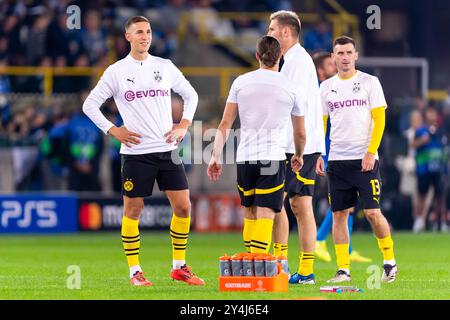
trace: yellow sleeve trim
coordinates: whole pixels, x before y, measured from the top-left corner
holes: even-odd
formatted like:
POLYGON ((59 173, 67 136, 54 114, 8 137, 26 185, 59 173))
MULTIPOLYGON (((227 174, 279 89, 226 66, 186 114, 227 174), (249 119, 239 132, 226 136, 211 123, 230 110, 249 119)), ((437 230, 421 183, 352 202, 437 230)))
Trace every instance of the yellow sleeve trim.
POLYGON ((376 154, 381 142, 385 126, 385 106, 375 108, 371 110, 372 118, 374 122, 374 126, 372 136, 371 142, 368 149, 368 152, 375 154, 376 154))
POLYGON ((328 117, 329 116, 325 115, 323 117, 324 133, 326 134, 327 132, 327 125, 328 117))

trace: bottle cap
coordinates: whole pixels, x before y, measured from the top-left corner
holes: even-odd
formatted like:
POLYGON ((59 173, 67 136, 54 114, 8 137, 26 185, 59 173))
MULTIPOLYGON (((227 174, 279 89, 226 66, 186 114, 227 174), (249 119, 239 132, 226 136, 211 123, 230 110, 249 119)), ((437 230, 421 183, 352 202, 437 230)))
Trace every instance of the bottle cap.
POLYGON ((251 254, 247 254, 243 256, 243 260, 253 261, 254 260, 254 256, 251 254))

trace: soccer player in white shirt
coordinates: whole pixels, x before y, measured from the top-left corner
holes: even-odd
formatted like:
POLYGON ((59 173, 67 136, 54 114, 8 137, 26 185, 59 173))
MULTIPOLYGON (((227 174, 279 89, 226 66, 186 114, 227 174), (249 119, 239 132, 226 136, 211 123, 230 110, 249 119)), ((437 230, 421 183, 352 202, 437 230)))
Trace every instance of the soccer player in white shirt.
MULTIPOLYGON (((331 261, 331 257, 327 249, 326 240, 329 233, 331 233, 333 219, 331 208, 329 207, 323 220, 317 231, 316 247, 314 252, 316 258, 329 262, 331 261)), ((312 56, 316 69, 319 82, 320 83, 336 75, 337 71, 335 63, 330 52, 318 52, 312 55, 312 56)), ((353 216, 354 208, 350 208, 350 212, 348 222, 349 233, 350 237, 349 239, 350 243, 349 244, 350 260, 353 262, 371 262, 371 259, 362 256, 355 250, 353 250, 352 245, 351 235, 353 228, 353 216)), ((326 129, 326 151, 328 154, 330 142, 329 137, 328 123, 326 129)), ((325 170, 326 168, 328 159, 327 155, 323 155, 325 163, 325 170)))
POLYGON ((229 132, 238 113, 241 125, 241 135, 236 157, 238 190, 245 213, 243 236, 248 251, 252 253, 268 252, 272 238, 273 222, 274 217, 282 208, 286 163, 285 151, 287 138, 285 133, 287 122, 292 122, 295 148, 295 153, 292 158, 288 170, 298 171, 302 166, 303 162, 302 157, 305 144, 305 128, 304 121, 305 101, 290 81, 278 72, 278 65, 281 54, 281 49, 277 40, 269 36, 265 36, 258 40, 256 58, 260 65, 259 69, 240 76, 233 82, 227 101, 221 122, 216 135, 212 154, 207 173, 211 180, 215 181, 219 179, 222 172, 221 156, 223 147, 228 137, 229 132))
MULTIPOLYGON (((387 106, 381 85, 377 77, 368 74, 355 69, 355 64, 358 57, 354 41, 351 37, 341 36, 334 41, 333 56, 337 66, 338 74, 323 82, 320 87, 323 107, 324 124, 329 116, 330 122, 330 147, 327 172, 329 188, 329 196, 333 217, 333 235, 338 268, 337 275, 328 281, 335 283, 351 280, 350 273, 349 238, 347 223, 350 208, 355 206, 359 198, 362 202, 365 215, 371 225, 384 259, 384 270, 381 280, 385 282, 394 282, 398 272, 394 256, 393 243, 388 222, 380 210, 381 182, 377 150, 381 142, 385 124, 385 110, 387 106)), ((324 160, 321 156, 317 162, 317 174, 324 176, 324 160)))
POLYGON ((193 118, 198 102, 198 94, 171 61, 153 56, 148 53, 152 39, 151 25, 146 17, 135 16, 128 19, 125 25, 125 36, 131 47, 129 55, 108 67, 96 86, 84 102, 83 110, 104 133, 111 135, 121 142, 124 213, 121 232, 123 245, 130 271, 130 281, 132 286, 149 286, 153 284, 145 278, 139 263, 140 240, 139 231, 139 219, 144 206, 144 197, 151 195, 155 179, 161 190, 165 191, 173 210, 170 231, 172 242, 172 270, 169 277, 195 285, 204 285, 204 281, 192 273, 191 268, 187 266, 185 261, 187 241, 190 228, 190 216, 191 206, 187 181, 183 165, 176 153, 177 144, 182 140, 193 118), (113 97, 124 122, 123 126, 117 127, 105 118, 99 108, 109 97, 113 97), (184 110, 181 122, 173 127, 171 101, 171 89, 180 94, 184 101, 184 110))
MULTIPOLYGON (((307 100, 307 110, 305 114, 305 123, 307 139, 304 154, 304 165, 300 171, 295 173, 287 169, 286 174, 286 185, 285 190, 288 196, 292 210, 297 220, 300 246, 299 265, 298 270, 290 278, 289 282, 295 284, 315 284, 315 278, 313 269, 315 244, 317 232, 312 203, 316 175, 315 166, 317 159, 321 154, 325 154, 325 141, 323 128, 319 86, 315 67, 311 57, 299 43, 299 35, 301 27, 300 21, 296 13, 289 11, 277 11, 270 16, 270 23, 267 34, 274 37, 280 42, 284 59, 284 63, 280 72, 285 75, 307 100)), ((289 232, 288 220, 284 209, 281 214, 276 217, 274 236, 274 249, 287 257, 287 244, 289 232)), ((287 132, 288 138, 286 153, 289 159, 293 152, 292 127, 288 124, 287 132)))

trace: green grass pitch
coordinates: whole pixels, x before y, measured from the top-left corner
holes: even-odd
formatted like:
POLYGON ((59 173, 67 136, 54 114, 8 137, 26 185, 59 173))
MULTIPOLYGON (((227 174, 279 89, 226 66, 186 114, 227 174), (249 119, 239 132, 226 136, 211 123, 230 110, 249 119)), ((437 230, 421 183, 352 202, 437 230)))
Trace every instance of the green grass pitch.
MULTIPOLYGON (((171 251, 169 232, 141 232, 141 264, 148 277, 153 283, 153 287, 133 287, 129 286, 128 271, 119 232, 106 232, 102 233, 84 233, 69 235, 4 235, 0 236, 0 300, 9 299, 102 299, 196 300, 209 299, 215 300, 306 299, 387 299, 391 300, 406 299, 450 299, 450 234, 427 233, 415 235, 408 233, 394 233, 396 261, 399 267, 399 276, 396 282, 391 284, 381 284, 381 289, 368 289, 367 280, 370 275, 366 269, 372 264, 354 263, 350 266, 353 280, 350 284, 364 289, 363 293, 320 293, 319 289, 335 273, 336 267, 335 262, 328 263, 315 261, 316 286, 290 285, 288 293, 219 292, 218 287, 218 257, 225 253, 231 254, 243 251, 241 233, 225 233, 207 234, 191 233, 188 246, 188 264, 193 265, 193 271, 206 281, 206 287, 190 286, 184 283, 172 281, 169 277, 171 265, 171 251), (67 289, 68 269, 72 264, 80 267, 81 289, 67 289)), ((375 265, 381 266, 382 258, 373 235, 366 233, 355 233, 353 237, 353 245, 356 250, 373 259, 375 265)), ((296 233, 291 231, 289 257, 291 270, 296 270, 298 262, 298 243, 296 233)), ((328 246, 334 259, 332 243, 329 237, 328 246)))

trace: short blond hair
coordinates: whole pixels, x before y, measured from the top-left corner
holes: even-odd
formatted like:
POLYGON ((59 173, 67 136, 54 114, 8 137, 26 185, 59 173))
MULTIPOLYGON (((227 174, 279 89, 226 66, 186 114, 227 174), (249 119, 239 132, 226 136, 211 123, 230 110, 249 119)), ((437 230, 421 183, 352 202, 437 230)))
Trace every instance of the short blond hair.
POLYGON ((275 12, 270 15, 270 21, 275 20, 277 20, 278 23, 283 26, 288 26, 293 31, 294 35, 299 36, 301 28, 301 24, 300 20, 298 16, 295 12, 291 11, 282 10, 275 12))
POLYGON ((125 31, 128 31, 129 28, 132 24, 140 22, 146 22, 150 24, 150 22, 146 17, 142 16, 131 16, 126 22, 124 28, 125 26, 125 31))

